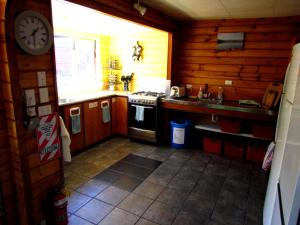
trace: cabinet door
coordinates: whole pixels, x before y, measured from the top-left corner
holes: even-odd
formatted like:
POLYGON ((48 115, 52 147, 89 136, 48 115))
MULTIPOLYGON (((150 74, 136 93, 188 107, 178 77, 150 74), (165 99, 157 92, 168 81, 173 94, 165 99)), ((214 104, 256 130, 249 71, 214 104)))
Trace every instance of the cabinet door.
POLYGON ((100 105, 98 100, 94 100, 96 101, 92 101, 84 103, 83 104, 84 117, 85 133, 85 142, 87 146, 96 143, 96 142, 101 140, 101 132, 102 126, 101 128, 102 122, 102 115, 100 109, 100 105))
POLYGON ((100 120, 99 124, 100 128, 99 130, 100 140, 103 140, 111 136, 111 122, 112 118, 111 113, 111 105, 110 98, 105 98, 107 99, 100 99, 99 102, 99 110, 100 115, 99 116, 100 120), (106 106, 108 105, 109 107, 110 121, 105 123, 104 124, 103 118, 103 114, 102 110, 103 105, 106 106))
POLYGON ((127 135, 128 125, 128 101, 127 97, 113 97, 112 100, 112 133, 114 134, 123 135, 127 135))
POLYGON ((71 152, 73 153, 77 151, 81 150, 85 147, 84 136, 84 126, 82 112, 82 106, 81 104, 77 104, 75 105, 67 106, 63 107, 63 117, 65 125, 70 135, 71 141, 71 146, 70 144, 71 152), (76 113, 78 112, 80 115, 80 131, 78 130, 73 135, 72 128, 71 114, 75 112, 76 113))

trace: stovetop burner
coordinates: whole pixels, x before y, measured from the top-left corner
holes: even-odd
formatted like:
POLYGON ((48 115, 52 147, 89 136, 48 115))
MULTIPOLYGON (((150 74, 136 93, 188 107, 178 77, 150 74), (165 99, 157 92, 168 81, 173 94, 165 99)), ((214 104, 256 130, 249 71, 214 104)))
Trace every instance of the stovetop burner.
POLYGON ((165 96, 165 93, 161 92, 157 92, 145 91, 138 91, 140 92, 135 92, 131 94, 133 95, 146 96, 161 97, 165 96))
POLYGON ((135 103, 147 105, 156 105, 159 98, 165 96, 165 93, 160 92, 142 91, 138 91, 140 92, 135 92, 129 95, 129 100, 128 98, 129 103, 135 103))

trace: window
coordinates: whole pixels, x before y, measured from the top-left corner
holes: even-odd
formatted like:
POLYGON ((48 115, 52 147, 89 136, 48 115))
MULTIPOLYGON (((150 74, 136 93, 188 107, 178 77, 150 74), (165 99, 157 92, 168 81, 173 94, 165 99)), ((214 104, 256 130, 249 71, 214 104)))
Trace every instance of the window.
POLYGON ((75 37, 77 36, 55 36, 56 69, 58 88, 60 95, 67 95, 74 94, 96 90, 100 88, 99 66, 97 62, 100 62, 97 52, 98 39, 75 37))

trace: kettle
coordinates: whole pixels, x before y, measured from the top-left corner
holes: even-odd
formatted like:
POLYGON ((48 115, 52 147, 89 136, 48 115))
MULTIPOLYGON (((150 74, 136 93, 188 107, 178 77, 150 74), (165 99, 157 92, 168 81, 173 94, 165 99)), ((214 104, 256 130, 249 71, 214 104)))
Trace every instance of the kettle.
POLYGON ((170 92, 170 97, 177 98, 179 98, 185 96, 185 88, 183 87, 176 86, 172 86, 170 92))

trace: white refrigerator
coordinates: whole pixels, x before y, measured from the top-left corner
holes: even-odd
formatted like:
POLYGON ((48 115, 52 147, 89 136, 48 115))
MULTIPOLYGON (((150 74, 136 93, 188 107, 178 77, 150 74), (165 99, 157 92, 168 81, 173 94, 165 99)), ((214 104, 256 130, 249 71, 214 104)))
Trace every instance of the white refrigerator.
POLYGON ((264 206, 263 219, 263 225, 299 225, 300 223, 299 213, 300 203, 300 120, 300 43, 293 46, 292 56, 286 74, 277 122, 275 138, 275 147, 273 159, 264 206))

